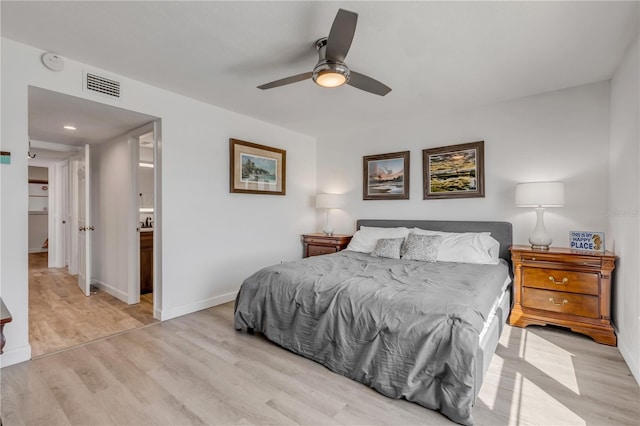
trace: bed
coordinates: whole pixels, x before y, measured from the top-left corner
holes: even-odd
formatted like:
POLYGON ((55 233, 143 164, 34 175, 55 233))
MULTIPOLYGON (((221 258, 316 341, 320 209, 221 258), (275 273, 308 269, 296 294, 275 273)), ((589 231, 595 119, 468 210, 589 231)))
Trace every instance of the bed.
POLYGON ((489 233, 500 243, 495 264, 433 262, 375 257, 368 253, 347 250, 333 254, 313 257, 264 268, 244 281, 236 299, 234 325, 236 329, 256 330, 283 347, 320 363, 333 371, 370 386, 386 396, 406 399, 438 411, 460 424, 473 424, 472 409, 511 307, 511 272, 509 249, 512 239, 512 226, 506 222, 358 220, 357 230, 416 228, 453 233, 489 233))

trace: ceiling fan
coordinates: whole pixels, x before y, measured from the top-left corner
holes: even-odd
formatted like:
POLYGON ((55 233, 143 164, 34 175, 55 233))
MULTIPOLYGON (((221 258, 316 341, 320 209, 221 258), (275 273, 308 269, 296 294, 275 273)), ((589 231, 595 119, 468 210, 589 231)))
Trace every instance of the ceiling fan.
POLYGON ((384 96, 392 89, 380 82, 363 74, 350 70, 344 61, 352 42, 356 27, 358 14, 340 8, 333 23, 328 37, 323 37, 315 42, 315 47, 318 52, 319 60, 312 72, 308 72, 288 77, 258 86, 258 88, 264 90, 291 84, 311 78, 318 85, 329 88, 341 86, 347 84, 354 87, 377 95, 384 96))

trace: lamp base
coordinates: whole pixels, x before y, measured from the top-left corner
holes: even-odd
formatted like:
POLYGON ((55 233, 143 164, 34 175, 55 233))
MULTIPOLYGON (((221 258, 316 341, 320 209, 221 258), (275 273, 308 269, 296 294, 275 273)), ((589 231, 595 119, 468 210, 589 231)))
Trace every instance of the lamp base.
POLYGON ((532 233, 529 238, 529 241, 533 249, 538 250, 549 250, 549 247, 552 242, 552 239, 545 228, 543 220, 544 208, 535 208, 537 216, 537 220, 536 225, 532 233))
POLYGON ((549 250, 549 245, 536 245, 532 244, 531 246, 532 250, 540 250, 544 251, 545 250, 549 250))
POLYGON ((334 232, 333 228, 330 224, 330 209, 326 209, 325 222, 322 231, 326 236, 332 236, 334 232))

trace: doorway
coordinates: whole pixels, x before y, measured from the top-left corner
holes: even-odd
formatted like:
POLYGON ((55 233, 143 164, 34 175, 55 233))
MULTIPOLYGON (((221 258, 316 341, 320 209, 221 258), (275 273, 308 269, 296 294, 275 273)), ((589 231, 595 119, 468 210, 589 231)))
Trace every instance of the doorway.
POLYGON ((28 209, 28 234, 28 247, 29 253, 44 253, 48 252, 48 236, 49 232, 48 225, 48 212, 49 204, 48 199, 49 193, 48 189, 49 175, 49 171, 47 166, 35 165, 30 165, 28 169, 29 198, 28 209))
MULTIPOLYGON (((31 141, 30 153, 37 157, 29 162, 50 163, 49 174, 55 178, 47 182, 48 206, 45 210, 48 217, 47 244, 58 249, 29 254, 29 337, 34 358, 156 322, 153 299, 161 292, 161 280, 152 281, 157 289, 140 298, 140 279, 132 271, 139 271, 140 247, 129 244, 139 236, 139 200, 126 194, 138 194, 138 153, 131 148, 133 138, 139 150, 139 140, 132 136, 133 129, 138 130, 146 123, 151 129, 151 140, 158 136, 160 123, 158 118, 38 88, 29 87, 29 133, 31 141), (133 287, 138 294, 134 297, 130 294, 133 287), (86 282, 86 291, 82 290, 82 282, 86 282), (112 275, 104 271, 116 271, 112 275)), ((157 173, 151 175, 152 194, 158 191, 157 173)), ((151 159, 158 157, 156 144, 151 146, 151 159)), ((158 242, 151 245, 151 259, 155 258, 158 242)), ((157 208, 152 215, 158 217, 157 208)))

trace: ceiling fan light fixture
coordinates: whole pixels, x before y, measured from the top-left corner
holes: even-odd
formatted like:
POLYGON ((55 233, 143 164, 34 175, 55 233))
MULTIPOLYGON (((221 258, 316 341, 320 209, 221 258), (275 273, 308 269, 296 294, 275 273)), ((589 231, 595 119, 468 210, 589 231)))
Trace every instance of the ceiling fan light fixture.
POLYGON ((343 85, 348 82, 350 75, 350 71, 345 65, 336 63, 325 63, 327 62, 321 64, 314 69, 313 76, 314 82, 320 86, 328 88, 338 87, 343 85))
POLYGON ((325 71, 320 73, 316 76, 315 82, 320 86, 329 88, 338 87, 346 83, 347 79, 343 74, 332 71, 325 71))

